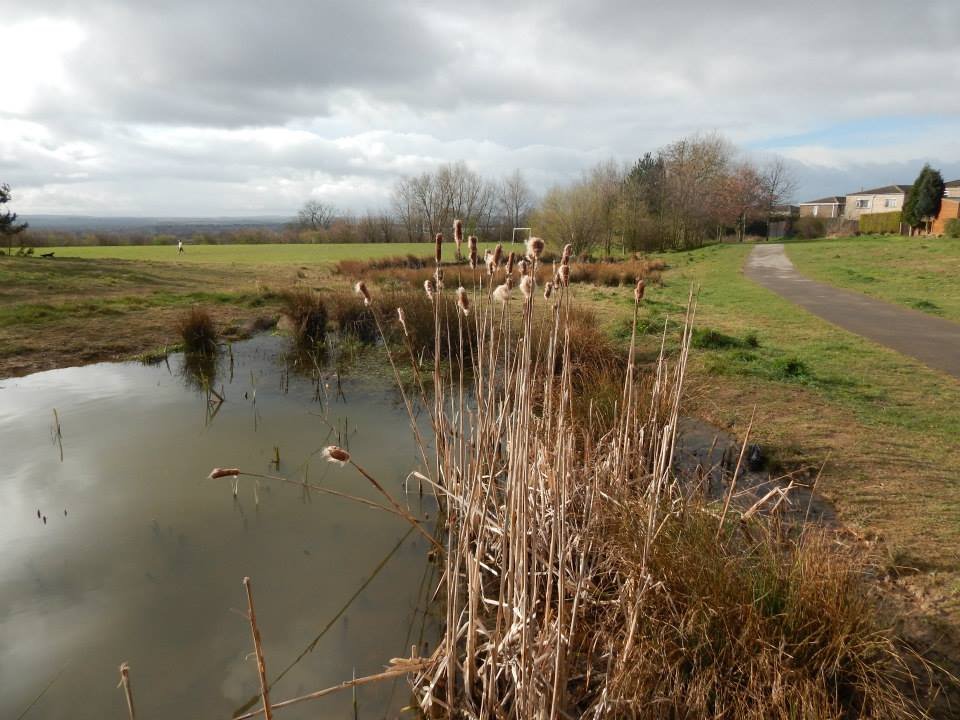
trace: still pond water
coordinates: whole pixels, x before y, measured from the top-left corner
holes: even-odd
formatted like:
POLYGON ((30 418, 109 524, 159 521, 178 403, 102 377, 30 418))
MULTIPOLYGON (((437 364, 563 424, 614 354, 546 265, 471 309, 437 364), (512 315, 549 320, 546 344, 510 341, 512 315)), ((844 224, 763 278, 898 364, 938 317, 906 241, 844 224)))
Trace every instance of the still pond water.
MULTIPOLYGON (((256 503, 251 479, 241 479, 239 496, 234 499, 230 479, 205 479, 214 466, 236 466, 251 472, 283 475, 374 499, 374 491, 351 469, 325 463, 316 452, 332 442, 348 445, 356 460, 401 498, 404 477, 419 464, 405 412, 387 380, 355 371, 343 379, 341 395, 329 371, 319 389, 310 377, 285 372, 283 340, 265 336, 234 346, 232 374, 223 358, 214 386, 227 398, 211 421, 206 396, 185 371, 183 356, 171 356, 169 365, 103 364, 45 372, 0 383, 0 718, 53 718, 126 718, 125 700, 117 686, 119 663, 129 662, 138 717, 228 718, 258 691, 248 622, 235 611, 246 608, 241 578, 251 576, 269 678, 289 667, 329 625, 315 646, 289 669, 270 694, 277 701, 381 670, 390 657, 409 654, 411 643, 432 641, 434 631, 424 617, 425 597, 435 584, 424 540, 393 515, 296 486, 261 481, 256 503), (62 432, 62 461, 54 430, 55 407, 62 432), (280 469, 273 467, 274 447, 279 447, 280 469)), ((358 692, 359 717, 395 717, 409 700, 405 682, 364 686, 358 692)), ((282 718, 353 717, 350 691, 280 712, 282 718)), ((406 497, 414 513, 434 516, 435 508, 413 492, 406 497)))

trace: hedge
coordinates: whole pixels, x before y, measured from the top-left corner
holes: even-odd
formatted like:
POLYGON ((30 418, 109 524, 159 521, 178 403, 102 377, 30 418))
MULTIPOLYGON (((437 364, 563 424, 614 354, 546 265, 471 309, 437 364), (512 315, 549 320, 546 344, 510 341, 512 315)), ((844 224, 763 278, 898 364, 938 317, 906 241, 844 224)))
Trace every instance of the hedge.
POLYGON ((902 214, 899 210, 894 212, 876 213, 864 214, 859 217, 859 229, 862 234, 879 234, 888 233, 899 234, 901 230, 902 214))
POLYGON ((960 239, 960 219, 953 218, 947 221, 945 227, 945 233, 947 237, 960 239))

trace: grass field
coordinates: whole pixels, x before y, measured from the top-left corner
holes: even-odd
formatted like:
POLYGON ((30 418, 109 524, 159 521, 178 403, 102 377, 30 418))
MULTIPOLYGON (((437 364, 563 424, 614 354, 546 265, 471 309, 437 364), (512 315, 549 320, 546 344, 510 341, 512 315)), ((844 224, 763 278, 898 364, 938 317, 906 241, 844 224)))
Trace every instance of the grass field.
MULTIPOLYGON (((756 406, 755 434, 782 468, 827 464, 819 487, 837 508, 843 521, 866 537, 879 539, 892 564, 904 568, 898 583, 960 629, 960 460, 955 451, 960 431, 960 382, 833 326, 747 280, 741 272, 750 245, 724 245, 662 256, 669 265, 661 286, 650 287, 640 321, 647 331, 641 349, 649 356, 655 352, 664 316, 679 317, 691 284, 699 288, 696 349, 691 360, 691 394, 686 408, 742 435, 756 406)), ((343 287, 350 280, 331 273, 330 263, 339 259, 406 254, 431 255, 432 245, 369 245, 195 246, 178 259, 175 249, 148 247, 60 248, 54 260, 0 257, 0 377, 102 359, 120 359, 176 342, 174 320, 185 308, 198 303, 209 307, 222 327, 240 328, 256 317, 278 315, 277 292, 298 283, 312 287, 343 287)), ((879 279, 869 284, 879 296, 927 298, 942 308, 945 317, 955 316, 960 273, 946 274, 940 268, 957 262, 957 250, 923 240, 912 254, 908 239, 856 239, 790 245, 787 250, 803 271, 830 281, 830 260, 879 279)), ((605 329, 626 342, 632 305, 631 289, 575 285, 573 294, 596 310, 605 329)))
POLYGON ((786 244, 787 254, 800 272, 812 278, 861 292, 868 295, 952 320, 960 321, 960 241, 943 238, 884 236, 861 237, 786 244))
MULTIPOLYGON (((301 264, 332 263, 346 259, 367 259, 411 254, 421 257, 433 257, 433 243, 390 243, 386 244, 273 244, 251 245, 185 245, 185 253, 178 254, 176 246, 113 246, 59 247, 45 248, 36 252, 55 252, 57 258, 80 258, 142 260, 181 263, 288 264, 301 264)), ((484 248, 493 244, 483 243, 480 250, 481 254, 484 248)))

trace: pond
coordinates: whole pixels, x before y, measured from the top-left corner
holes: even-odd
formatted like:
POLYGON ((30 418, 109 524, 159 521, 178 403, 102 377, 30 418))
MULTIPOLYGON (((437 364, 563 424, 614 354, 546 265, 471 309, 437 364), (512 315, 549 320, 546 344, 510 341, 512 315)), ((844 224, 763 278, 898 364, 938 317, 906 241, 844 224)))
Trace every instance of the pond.
MULTIPOLYGON (((398 517, 348 500, 273 481, 242 479, 235 499, 230 478, 211 480, 205 477, 216 465, 285 476, 376 500, 376 491, 351 468, 326 463, 317 452, 332 442, 348 446, 356 460, 417 515, 436 517, 431 498, 404 493, 404 478, 420 465, 406 413, 388 378, 356 371, 338 383, 329 369, 321 380, 286 371, 282 339, 265 335, 233 346, 232 359, 222 358, 214 385, 226 400, 216 408, 178 354, 158 365, 104 364, 50 371, 0 383, 0 718, 104 718, 126 718, 124 694, 117 688, 119 663, 129 662, 138 717, 228 718, 259 692, 242 578, 251 577, 269 679, 287 671, 270 692, 274 702, 382 670, 389 658, 408 654, 413 643, 430 652, 436 631, 423 609, 436 581, 425 541, 398 517)), ((404 681, 363 686, 355 695, 360 717, 394 716, 411 700, 404 681)), ((283 718, 350 717, 354 701, 349 691, 282 711, 283 718)))

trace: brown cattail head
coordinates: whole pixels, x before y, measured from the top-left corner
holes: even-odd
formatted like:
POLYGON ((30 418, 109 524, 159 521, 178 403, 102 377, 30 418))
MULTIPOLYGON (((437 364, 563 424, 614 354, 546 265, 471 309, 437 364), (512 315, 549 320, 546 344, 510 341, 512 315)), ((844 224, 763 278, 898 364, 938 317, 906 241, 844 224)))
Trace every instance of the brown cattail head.
POLYGON ((443 281, 444 274, 442 268, 437 267, 434 273, 435 285, 437 289, 443 289, 444 286, 443 281))
POLYGON ((364 304, 365 306, 369 306, 371 303, 371 296, 364 281, 358 281, 355 286, 355 292, 363 298, 364 304))
POLYGON ((638 304, 641 302, 644 296, 645 287, 645 283, 642 278, 637 281, 634 293, 635 302, 638 304))
POLYGON ((492 294, 493 299, 505 304, 509 299, 511 288, 511 280, 509 275, 504 283, 496 287, 492 294))
POLYGON ((554 286, 554 282, 548 281, 545 286, 544 291, 544 299, 549 300, 552 294, 554 286))
POLYGON ((429 278, 424 281, 424 288, 428 299, 433 300, 435 295, 436 289, 435 282, 433 278, 429 278))
POLYGON ((493 254, 493 259, 494 269, 498 268, 501 264, 502 259, 503 255, 503 251, 502 244, 498 243, 495 248, 493 254))
POLYGON ((558 285, 566 288, 569 284, 570 274, 570 270, 569 265, 563 264, 559 269, 558 274, 559 280, 558 285))
POLYGON ((456 295, 458 308, 463 314, 465 316, 469 315, 470 307, 470 301, 467 292, 463 286, 457 288, 456 295))
POLYGON ((398 319, 401 326, 405 335, 405 336, 409 337, 409 332, 405 320, 405 313, 402 308, 398 307, 397 310, 398 319))
POLYGON ((437 265, 441 264, 442 258, 442 249, 443 237, 442 233, 438 232, 435 237, 435 260, 437 265))
POLYGON ((573 248, 572 244, 569 243, 564 246, 562 253, 562 259, 561 261, 563 265, 567 265, 572 254, 573 248))
POLYGON ((324 458, 331 462, 340 464, 341 466, 350 461, 351 458, 350 453, 340 447, 331 445, 325 448, 322 453, 324 458))
POLYGON ((240 474, 239 468, 218 468, 213 469, 208 476, 209 479, 214 479, 231 476, 236 476, 240 474))
POLYGON ((526 275, 529 273, 531 262, 525 257, 521 257, 518 262, 518 265, 521 275, 526 275))
POLYGON ((530 237, 527 242, 527 254, 532 259, 538 259, 543 252, 545 245, 544 241, 538 237, 530 237))
POLYGON ((489 249, 485 251, 484 258, 488 274, 492 276, 496 269, 496 263, 494 259, 494 255, 489 249))
POLYGON ((532 297, 534 289, 534 283, 532 275, 523 275, 520 281, 520 287, 525 299, 530 300, 532 297))
POLYGON ((461 247, 463 239, 463 222, 459 219, 454 220, 454 240, 459 251, 461 247))
POLYGON ((516 258, 515 252, 511 251, 508 256, 506 268, 507 275, 512 275, 516 258))
POLYGON ((473 270, 477 267, 478 259, 478 253, 477 246, 478 240, 476 236, 468 236, 468 247, 470 262, 470 266, 473 270))

